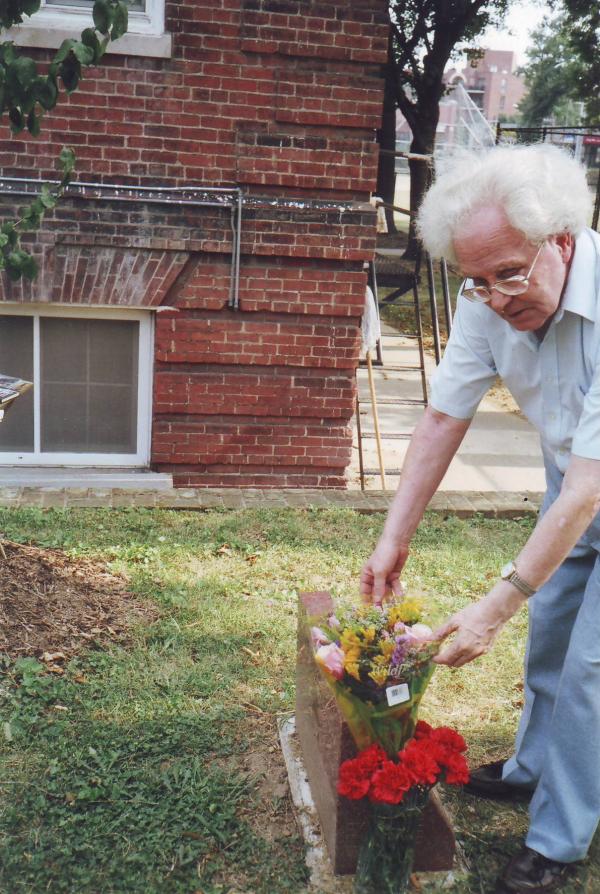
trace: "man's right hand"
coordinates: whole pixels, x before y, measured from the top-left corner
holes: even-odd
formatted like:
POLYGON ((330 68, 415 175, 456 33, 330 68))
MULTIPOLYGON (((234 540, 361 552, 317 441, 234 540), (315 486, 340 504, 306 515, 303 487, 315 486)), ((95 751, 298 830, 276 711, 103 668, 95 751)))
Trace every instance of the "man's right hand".
POLYGON ((408 546, 383 540, 379 543, 371 556, 363 566, 360 579, 360 590, 364 601, 379 604, 387 597, 394 596, 401 596, 403 591, 400 579, 401 572, 406 562, 408 555, 408 546))

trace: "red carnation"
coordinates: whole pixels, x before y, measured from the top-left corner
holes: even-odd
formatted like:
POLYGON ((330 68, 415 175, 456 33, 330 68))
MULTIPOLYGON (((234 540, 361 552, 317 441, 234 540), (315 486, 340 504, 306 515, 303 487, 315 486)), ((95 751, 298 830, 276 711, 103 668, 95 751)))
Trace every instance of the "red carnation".
POLYGON ((463 737, 454 730, 448 727, 440 727, 431 731, 431 738, 443 746, 451 751, 463 753, 467 751, 467 746, 463 737))
POLYGON ((439 764, 432 753, 428 739, 416 740, 412 739, 399 755, 402 763, 412 778, 413 784, 422 785, 434 785, 437 781, 441 771, 439 764))
POLYGON ((365 797, 369 791, 371 783, 371 773, 363 770, 360 765, 359 760, 347 760, 342 763, 339 770, 338 787, 339 794, 351 799, 359 799, 365 797))
POLYGON ((446 766, 445 780, 448 784, 457 785, 463 785, 469 782, 469 772, 467 762, 463 755, 455 752, 449 756, 446 766))
POLYGON ((375 743, 360 752, 355 761, 360 767, 363 773, 370 775, 384 763, 387 759, 386 752, 379 744, 375 743))
POLYGON ((414 736, 415 739, 420 739, 429 737, 432 733, 433 729, 429 724, 424 721, 419 720, 416 725, 414 736))
POLYGON ((391 804, 397 804, 401 802, 405 794, 411 787, 413 783, 409 773, 402 764, 396 764, 391 761, 386 761, 381 768, 374 773, 370 793, 371 800, 391 804))

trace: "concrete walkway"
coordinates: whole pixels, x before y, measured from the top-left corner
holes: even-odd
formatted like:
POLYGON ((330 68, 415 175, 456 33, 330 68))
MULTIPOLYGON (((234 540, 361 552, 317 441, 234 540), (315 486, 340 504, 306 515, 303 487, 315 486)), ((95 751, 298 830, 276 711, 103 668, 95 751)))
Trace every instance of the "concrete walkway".
MULTIPOLYGON (((441 492, 458 492, 468 494, 481 492, 502 493, 520 493, 533 499, 545 490, 544 470, 538 434, 528 421, 518 413, 510 412, 496 400, 486 397, 482 402, 467 434, 440 487, 441 492)), ((393 371, 390 367, 420 365, 415 341, 403 337, 385 323, 382 327, 384 367, 373 367, 383 450, 387 489, 395 490, 411 434, 423 412, 423 405, 394 403, 400 398, 417 400, 422 398, 421 376, 418 372, 393 371)), ((366 367, 360 367, 358 375, 364 466, 373 473, 379 469, 375 438, 363 436, 365 432, 373 432, 374 426, 366 367)), ((349 484, 351 488, 360 487, 357 432, 355 427, 353 452, 349 484)), ((367 490, 382 488, 379 474, 369 474, 366 479, 367 490)), ((426 354, 426 372, 428 381, 435 367, 434 358, 426 354)))

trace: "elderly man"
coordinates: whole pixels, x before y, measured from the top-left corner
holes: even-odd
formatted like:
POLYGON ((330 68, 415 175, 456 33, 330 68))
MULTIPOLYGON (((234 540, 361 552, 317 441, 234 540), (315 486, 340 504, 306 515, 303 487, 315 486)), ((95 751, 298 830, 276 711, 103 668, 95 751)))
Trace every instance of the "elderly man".
POLYGON ((526 659, 526 701, 512 758, 474 770, 469 791, 488 797, 531 797, 529 830, 523 850, 513 858, 497 883, 497 894, 543 894, 563 888, 573 863, 585 857, 600 817, 600 330, 600 237, 586 227, 591 205, 583 170, 575 161, 550 145, 499 147, 485 154, 462 157, 440 174, 424 200, 419 217, 420 236, 432 256, 450 259, 464 276, 451 337, 432 382, 430 403, 413 435, 398 488, 380 540, 362 572, 361 591, 376 603, 399 588, 399 579, 416 527, 466 432, 481 398, 499 373, 523 411, 540 433, 548 487, 538 524, 521 552, 499 571, 499 580, 485 596, 454 615, 439 631, 440 637, 456 634, 440 651, 436 661, 457 668, 488 651, 505 622, 526 602, 529 609, 529 635, 526 659))

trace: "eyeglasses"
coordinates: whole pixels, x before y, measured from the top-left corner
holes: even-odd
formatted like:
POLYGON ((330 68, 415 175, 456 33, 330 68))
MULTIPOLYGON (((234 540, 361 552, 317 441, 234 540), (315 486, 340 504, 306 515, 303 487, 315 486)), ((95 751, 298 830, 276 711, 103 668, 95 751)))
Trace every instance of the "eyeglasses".
MULTIPOLYGON (((500 281, 489 287, 485 286, 470 286, 462 288, 462 295, 471 301, 479 303, 486 303, 490 301, 494 290, 508 296, 515 296, 523 294, 528 290, 530 283, 530 278, 545 242, 543 242, 539 247, 527 275, 515 275, 500 281)), ((465 283, 474 282, 470 279, 466 279, 465 283)))

